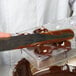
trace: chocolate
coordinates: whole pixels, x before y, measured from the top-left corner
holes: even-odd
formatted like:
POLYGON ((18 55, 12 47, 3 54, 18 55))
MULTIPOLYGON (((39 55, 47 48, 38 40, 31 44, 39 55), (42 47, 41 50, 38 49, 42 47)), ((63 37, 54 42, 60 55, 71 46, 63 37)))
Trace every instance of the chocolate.
POLYGON ((48 29, 44 28, 39 28, 33 31, 35 33, 44 33, 50 31, 48 29))
POLYGON ((13 76, 32 76, 31 69, 30 68, 30 64, 24 57, 22 60, 18 62, 18 63, 15 67, 14 71, 13 72, 13 76))
POLYGON ((13 72, 13 76, 76 76, 76 68, 72 70, 72 73, 70 70, 69 66, 67 64, 64 66, 53 66, 51 67, 47 70, 36 73, 33 75, 31 71, 30 64, 24 57, 23 59, 19 61, 17 65, 16 64, 15 68, 13 72), (65 67, 66 65, 66 69, 62 69, 65 67))
POLYGON ((65 70, 63 70, 61 69, 65 66, 53 66, 48 70, 41 72, 38 73, 33 76, 76 76, 76 72, 70 72, 69 66, 67 65, 66 64, 67 69, 65 70))
POLYGON ((72 72, 64 72, 66 71, 56 72, 54 73, 53 71, 53 73, 47 70, 47 71, 42 72, 35 75, 33 76, 76 76, 76 73, 72 72))
POLYGON ((58 50, 58 49, 66 49, 66 51, 68 51, 71 50, 71 42, 69 41, 71 39, 74 37, 74 32, 71 29, 57 30, 57 31, 50 31, 48 29, 45 28, 41 28, 34 30, 34 33, 37 33, 37 34, 45 34, 45 35, 51 35, 50 39, 49 36, 45 37, 47 39, 49 40, 43 41, 43 42, 40 42, 37 44, 34 52, 41 55, 45 55, 48 56, 52 54, 52 51, 54 51, 54 50, 58 50), (49 39, 48 38, 49 38, 49 39))

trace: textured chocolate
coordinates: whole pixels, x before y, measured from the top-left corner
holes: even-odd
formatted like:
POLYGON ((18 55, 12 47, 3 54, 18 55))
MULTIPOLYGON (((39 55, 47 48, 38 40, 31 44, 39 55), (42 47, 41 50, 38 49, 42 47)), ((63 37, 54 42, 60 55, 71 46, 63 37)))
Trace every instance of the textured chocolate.
POLYGON ((23 58, 22 60, 18 62, 18 63, 15 67, 14 71, 13 72, 13 76, 32 76, 32 75, 29 62, 25 59, 23 58))

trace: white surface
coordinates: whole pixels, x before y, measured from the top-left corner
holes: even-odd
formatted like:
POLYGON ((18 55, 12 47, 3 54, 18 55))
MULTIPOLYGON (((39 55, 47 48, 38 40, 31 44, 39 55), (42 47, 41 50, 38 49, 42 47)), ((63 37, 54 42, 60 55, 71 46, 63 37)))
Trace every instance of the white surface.
POLYGON ((11 66, 0 65, 0 76, 12 76, 11 66))

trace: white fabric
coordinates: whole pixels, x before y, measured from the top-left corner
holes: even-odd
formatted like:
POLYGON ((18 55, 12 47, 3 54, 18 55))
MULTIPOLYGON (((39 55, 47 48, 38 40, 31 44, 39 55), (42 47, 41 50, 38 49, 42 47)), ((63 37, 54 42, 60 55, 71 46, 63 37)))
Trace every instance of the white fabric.
POLYGON ((41 25, 46 24, 51 21, 53 21, 66 18, 66 16, 67 18, 69 14, 68 13, 69 9, 68 0, 37 0, 37 25, 41 25))
POLYGON ((0 23, 1 23, 0 25, 2 29, 1 30, 1 31, 10 32, 17 32, 25 30, 32 27, 42 25, 51 21, 54 20, 65 18, 67 17, 68 1, 69 0, 0 0, 0 21, 1 19, 0 23))
MULTIPOLYGON (((68 17, 69 14, 68 13, 69 8, 68 1, 70 0, 0 0, 0 31, 6 32, 13 33, 19 32, 33 27, 43 25, 52 21, 58 20, 61 19, 68 17)), ((2 56, 5 63, 6 61, 6 64, 9 60, 8 58, 10 57, 6 55, 10 55, 10 53, 14 54, 12 53, 14 52, 5 52, 1 54, 4 56, 2 56)), ((20 55, 20 51, 16 51, 18 52, 14 55, 13 56, 13 60, 17 54, 17 57, 19 53, 20 55)))
POLYGON ((73 16, 76 16, 76 0, 75 1, 75 3, 73 5, 73 16))
POLYGON ((36 26, 36 10, 35 9, 36 5, 35 2, 36 4, 35 0, 0 0, 1 2, 0 1, 1 5, 1 9, 0 7, 1 12, 1 16, 2 24, 1 23, 0 27, 1 25, 4 30, 3 31, 7 32, 11 32, 12 33, 24 30, 29 28, 30 26, 30 28, 34 26, 36 26))

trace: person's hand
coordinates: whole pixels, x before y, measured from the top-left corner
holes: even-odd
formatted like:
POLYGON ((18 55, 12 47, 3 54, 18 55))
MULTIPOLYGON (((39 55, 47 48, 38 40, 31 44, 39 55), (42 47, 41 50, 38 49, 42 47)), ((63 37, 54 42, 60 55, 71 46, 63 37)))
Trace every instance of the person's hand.
POLYGON ((0 32, 0 38, 4 38, 11 37, 11 34, 9 33, 0 32))

